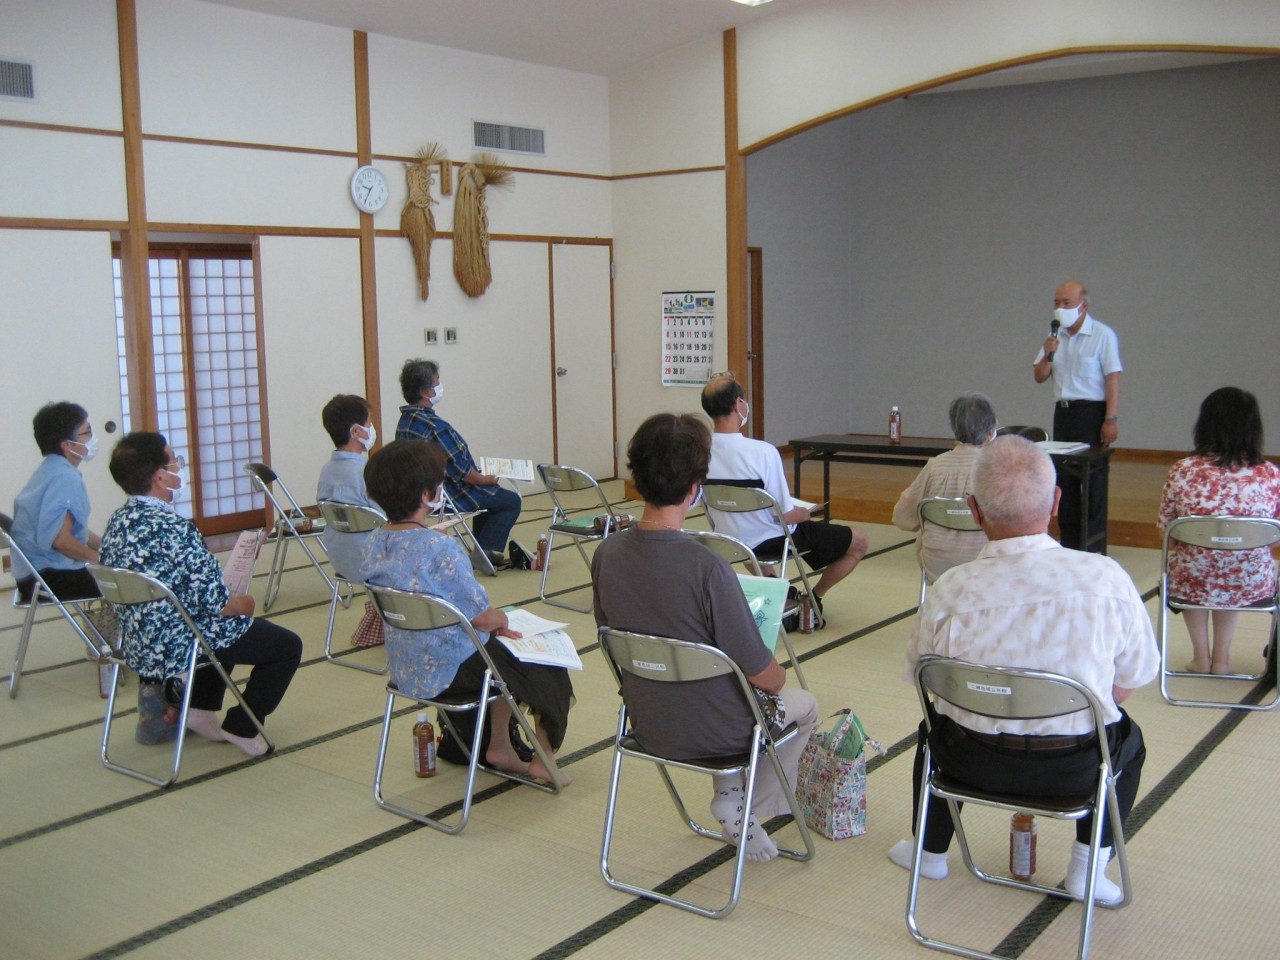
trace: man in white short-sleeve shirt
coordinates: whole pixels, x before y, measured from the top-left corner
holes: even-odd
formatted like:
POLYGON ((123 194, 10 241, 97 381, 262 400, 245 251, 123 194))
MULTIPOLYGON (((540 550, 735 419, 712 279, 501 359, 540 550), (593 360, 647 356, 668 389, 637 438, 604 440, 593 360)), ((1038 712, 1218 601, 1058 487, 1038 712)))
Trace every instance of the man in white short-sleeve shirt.
MULTIPOLYGON (((1103 556, 1064 549, 1046 534, 1058 500, 1053 465, 1045 452, 1021 437, 1005 436, 986 444, 975 463, 970 507, 990 541, 972 562, 951 568, 936 580, 919 614, 907 652, 907 677, 913 677, 918 658, 930 653, 990 665, 1039 669, 1071 676, 1089 688, 1103 704, 1110 755, 1117 773, 1116 792, 1122 821, 1135 801, 1145 752, 1141 730, 1119 706, 1132 691, 1155 678, 1159 660, 1150 618, 1130 577, 1115 561, 1103 556)), ((1090 792, 1097 779, 1097 748, 1087 713, 1024 721, 994 721, 939 704, 928 742, 936 762, 951 775, 977 788, 1036 796, 1090 792)), ((922 874, 938 880, 947 875, 947 851, 954 828, 946 804, 931 804, 925 835, 922 874)), ((1091 820, 1079 820, 1065 887, 1079 898, 1085 886, 1091 820)), ((1109 820, 1103 827, 1104 858, 1100 860, 1095 897, 1102 902, 1118 901, 1122 891, 1103 874, 1111 844, 1109 820)), ((890 851, 890 860, 910 868, 911 841, 902 841, 890 851)), ((922 723, 915 768, 916 792, 923 772, 924 727, 922 723)))

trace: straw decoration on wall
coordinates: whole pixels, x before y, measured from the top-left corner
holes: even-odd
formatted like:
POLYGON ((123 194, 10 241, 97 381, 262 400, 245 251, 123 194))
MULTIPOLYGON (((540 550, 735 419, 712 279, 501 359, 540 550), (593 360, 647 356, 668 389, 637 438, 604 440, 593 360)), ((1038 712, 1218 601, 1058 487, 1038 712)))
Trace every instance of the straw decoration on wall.
POLYGON ((401 229, 411 246, 418 274, 420 298, 424 301, 428 299, 430 274, 430 247, 436 231, 432 207, 436 202, 430 192, 437 166, 441 177, 441 193, 447 196, 451 191, 451 169, 444 150, 438 143, 431 143, 418 151, 416 163, 405 164, 408 196, 401 215, 401 229))
POLYGON ((512 182, 514 176, 497 157, 491 154, 481 153, 459 170, 457 193, 454 209, 454 274, 463 291, 470 297, 480 297, 493 280, 489 256, 489 239, 485 192, 487 185, 506 186, 512 182))

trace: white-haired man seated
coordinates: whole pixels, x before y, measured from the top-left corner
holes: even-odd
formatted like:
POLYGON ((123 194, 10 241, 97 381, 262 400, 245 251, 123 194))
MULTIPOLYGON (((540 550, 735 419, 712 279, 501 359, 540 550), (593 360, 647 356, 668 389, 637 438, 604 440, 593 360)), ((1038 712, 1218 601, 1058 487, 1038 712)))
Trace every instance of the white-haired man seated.
MULTIPOLYGON (((1038 669, 1070 676, 1091 689, 1103 707, 1121 817, 1126 818, 1136 798, 1145 751, 1141 730, 1119 706, 1135 689, 1151 681, 1158 671, 1158 655, 1150 619, 1130 577, 1115 561, 1103 556, 1063 548, 1046 533, 1060 496, 1049 456, 1024 438, 1005 435, 986 445, 975 462, 970 507, 990 540, 974 560, 944 572, 930 590, 906 652, 910 678, 921 655, 934 654, 990 665, 1038 669)), ((1092 717, 1084 713, 1035 720, 1003 721, 966 715, 962 726, 948 705, 939 702, 937 720, 928 741, 936 761, 948 774, 978 789, 1047 796, 1089 791, 1097 779, 1092 717)), ((947 804, 931 804, 925 830, 922 876, 940 880, 947 875, 947 852, 954 830, 947 804)), ((1076 898, 1084 896, 1091 818, 1079 822, 1064 888, 1076 898)), ((1112 844, 1110 820, 1105 817, 1095 896, 1101 903, 1121 900, 1122 890, 1104 875, 1112 844)), ((910 869, 912 841, 903 840, 888 851, 891 861, 910 869)), ((923 770, 924 727, 922 723, 914 771, 916 804, 923 770)))

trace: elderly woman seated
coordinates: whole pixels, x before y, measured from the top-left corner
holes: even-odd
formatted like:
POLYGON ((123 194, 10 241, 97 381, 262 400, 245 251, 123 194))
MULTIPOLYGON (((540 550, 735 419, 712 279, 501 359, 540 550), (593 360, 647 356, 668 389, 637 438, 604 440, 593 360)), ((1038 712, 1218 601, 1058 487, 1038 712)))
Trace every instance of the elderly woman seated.
MULTIPOLYGON (((185 463, 175 456, 164 435, 138 431, 125 436, 111 452, 110 474, 130 498, 111 515, 101 539, 101 564, 145 573, 158 579, 174 593, 228 672, 241 663, 253 666, 242 696, 261 722, 280 704, 301 659, 302 645, 297 635, 273 622, 253 618, 254 600, 251 596, 230 596, 219 564, 194 524, 176 513, 173 503, 185 486, 185 463)), ((167 602, 120 607, 125 662, 140 676, 138 740, 152 743, 172 736, 149 737, 143 728, 151 712, 145 702, 159 704, 160 685, 165 679, 183 673, 188 667, 192 635, 178 612, 167 602)), ((249 756, 263 755, 269 748, 249 717, 238 704, 219 720, 225 687, 215 669, 196 670, 186 727, 208 740, 230 742, 249 756)))
MULTIPOLYGON (((818 718, 816 700, 807 690, 786 687, 786 673, 762 640, 741 587, 729 563, 691 539, 681 528, 688 510, 699 497, 708 472, 711 438, 705 423, 691 415, 657 414, 643 422, 628 445, 628 467, 645 504, 642 517, 631 527, 602 541, 593 558, 594 614, 598 625, 712 645, 726 652, 752 684, 783 699, 786 721, 797 723, 798 733, 777 750, 785 774, 794 783, 800 757, 818 718)), ((677 760, 742 754, 749 744, 754 720, 734 678, 728 675, 700 682, 698 697, 677 686, 624 675, 623 692, 635 734, 647 749, 677 760)), ((744 783, 741 775, 717 776, 710 807, 728 843, 746 843, 746 858, 763 862, 778 856, 777 845, 759 825, 765 819, 791 812, 772 766, 760 767, 751 810, 743 812, 744 783)))
MULTIPOLYGON (((445 477, 445 454, 437 445, 414 439, 393 441, 371 457, 365 469, 366 490, 388 516, 388 523, 371 534, 365 548, 363 571, 369 584, 440 596, 459 608, 478 632, 492 634, 485 648, 516 700, 530 708, 536 719, 536 735, 549 758, 563 744, 573 692, 566 669, 519 661, 496 636, 520 636, 509 631, 506 613, 490 606, 485 590, 475 580, 469 559, 457 539, 428 527, 427 516, 438 506, 445 477)), ((462 627, 451 627, 428 631, 408 631, 385 626, 389 671, 400 692, 416 697, 473 694, 481 688, 486 664, 462 627)), ((490 766, 550 781, 554 771, 563 786, 571 781, 563 772, 544 769, 536 754, 531 763, 523 760, 510 736, 510 708, 502 698, 489 705, 490 739, 485 758, 490 766)))
MULTIPOLYGON (((996 417, 989 398, 980 393, 968 393, 953 399, 949 409, 949 419, 957 444, 955 448, 931 459, 899 498, 894 508, 892 518, 894 525, 908 531, 921 530, 916 508, 921 500, 934 497, 964 498, 972 492, 970 473, 981 447, 995 437, 997 426, 996 417)), ((917 558, 930 584, 950 567, 972 560, 988 541, 983 531, 960 531, 929 524, 917 537, 917 558)))
MULTIPOLYGON (((1280 469, 1263 458, 1262 450, 1263 427, 1258 403, 1254 395, 1236 387, 1224 387, 1210 393, 1202 403, 1194 429, 1194 454, 1173 464, 1163 490, 1158 524, 1162 529, 1179 516, 1220 515, 1280 517, 1280 469)), ((1181 600, 1210 605, 1243 606, 1272 596, 1276 585, 1275 563, 1266 547, 1246 552, 1215 550, 1174 543, 1168 564, 1170 595, 1181 600)), ((1193 650, 1193 659, 1184 669, 1196 673, 1231 674, 1230 648, 1239 619, 1240 611, 1190 609, 1183 611, 1193 650)))

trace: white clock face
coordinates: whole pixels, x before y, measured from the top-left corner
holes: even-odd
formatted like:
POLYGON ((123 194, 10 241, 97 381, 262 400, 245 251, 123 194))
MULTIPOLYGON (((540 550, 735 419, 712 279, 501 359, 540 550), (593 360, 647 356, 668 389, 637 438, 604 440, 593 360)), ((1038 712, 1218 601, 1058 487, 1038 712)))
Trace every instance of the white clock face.
POLYGON ((362 211, 372 214, 382 209, 389 197, 389 186, 386 177, 375 167, 367 165, 357 168, 351 180, 351 197, 356 206, 362 211))

